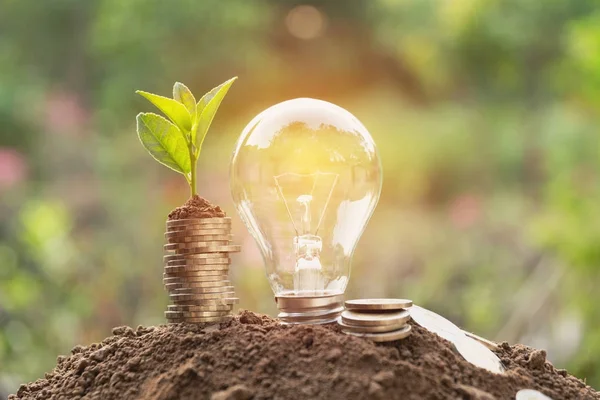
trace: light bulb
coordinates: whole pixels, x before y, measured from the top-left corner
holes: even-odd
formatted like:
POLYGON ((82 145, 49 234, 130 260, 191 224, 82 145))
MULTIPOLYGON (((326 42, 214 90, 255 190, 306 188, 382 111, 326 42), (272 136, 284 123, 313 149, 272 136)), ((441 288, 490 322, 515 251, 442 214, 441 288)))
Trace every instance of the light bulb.
POLYGON ((352 256, 358 241, 379 199, 382 181, 381 167, 377 149, 370 134, 357 118, 343 108, 321 100, 301 98, 283 102, 269 108, 258 115, 245 127, 236 145, 231 164, 231 191, 237 210, 259 247, 264 259, 267 277, 280 310, 279 318, 288 323, 322 323, 334 321, 342 310, 343 297, 350 275, 352 256))

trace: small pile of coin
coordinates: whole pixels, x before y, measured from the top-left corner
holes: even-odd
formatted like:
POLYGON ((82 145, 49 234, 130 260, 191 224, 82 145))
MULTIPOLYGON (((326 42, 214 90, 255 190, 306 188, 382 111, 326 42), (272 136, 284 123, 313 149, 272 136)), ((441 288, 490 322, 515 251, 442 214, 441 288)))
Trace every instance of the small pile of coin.
POLYGON ((165 313, 168 323, 193 323, 220 322, 230 317, 233 306, 240 300, 235 297, 234 288, 229 280, 228 274, 231 261, 229 253, 240 251, 240 246, 231 244, 231 218, 206 218, 171 220, 166 222, 164 266, 163 282, 172 302, 165 313))
POLYGON ((403 339, 410 335, 411 327, 408 323, 410 315, 406 309, 412 306, 412 301, 404 299, 358 299, 345 301, 346 310, 342 312, 341 316, 338 320, 338 323, 344 333, 349 335, 367 338, 376 342, 388 342, 403 339))

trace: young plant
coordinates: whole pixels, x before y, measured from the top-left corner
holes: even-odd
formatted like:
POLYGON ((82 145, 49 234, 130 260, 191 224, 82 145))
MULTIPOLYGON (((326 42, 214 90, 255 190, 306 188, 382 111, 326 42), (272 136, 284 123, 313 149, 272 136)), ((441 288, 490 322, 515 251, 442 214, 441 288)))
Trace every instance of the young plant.
POLYGON ((154 159, 166 166, 184 175, 190 187, 192 197, 196 194, 196 165, 205 136, 224 97, 237 77, 234 77, 206 93, 197 103, 191 91, 183 84, 176 81, 173 88, 173 99, 142 91, 135 91, 147 99, 166 115, 170 120, 154 113, 139 113, 136 118, 137 124, 137 134, 142 144, 154 159))

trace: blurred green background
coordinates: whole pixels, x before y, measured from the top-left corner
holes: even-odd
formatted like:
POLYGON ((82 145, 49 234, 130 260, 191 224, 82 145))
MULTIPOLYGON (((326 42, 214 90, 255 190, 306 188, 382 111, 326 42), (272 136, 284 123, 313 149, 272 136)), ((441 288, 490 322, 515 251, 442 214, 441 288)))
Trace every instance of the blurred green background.
POLYGON ((168 96, 175 81, 185 82, 198 96, 234 75, 240 76, 222 105, 205 142, 199 165, 199 193, 223 207, 234 220, 234 234, 245 250, 235 258, 232 276, 243 308, 275 315, 276 310, 257 248, 236 214, 229 194, 228 166, 235 141, 248 120, 266 107, 293 97, 314 97, 337 103, 355 114, 368 127, 380 149, 385 174, 381 201, 356 251, 347 296, 406 296, 484 337, 546 348, 553 363, 600 387, 600 4, 597 0, 372 0, 368 1, 184 0, 171 2, 154 0, 0 0, 0 395, 15 391, 20 383, 42 377, 73 345, 101 341, 114 325, 162 324, 167 297, 161 283, 164 221, 169 211, 184 202, 188 195, 185 179, 151 160, 135 136, 135 114, 153 107, 133 92, 137 88, 168 96))

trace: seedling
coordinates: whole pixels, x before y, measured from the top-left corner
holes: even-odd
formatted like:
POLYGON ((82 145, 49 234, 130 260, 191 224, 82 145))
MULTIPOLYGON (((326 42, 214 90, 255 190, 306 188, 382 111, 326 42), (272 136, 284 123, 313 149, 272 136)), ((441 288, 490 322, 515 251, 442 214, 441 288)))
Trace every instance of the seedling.
POLYGON ((166 166, 184 175, 190 187, 191 195, 196 195, 196 166, 203 142, 216 113, 224 97, 237 77, 234 77, 206 93, 197 103, 191 91, 183 84, 176 81, 173 88, 173 99, 142 91, 136 91, 163 112, 168 119, 154 113, 139 113, 136 118, 137 124, 137 134, 142 144, 154 159, 166 166))

